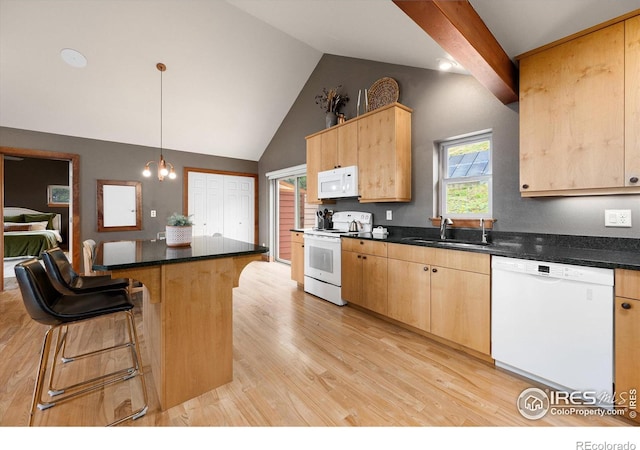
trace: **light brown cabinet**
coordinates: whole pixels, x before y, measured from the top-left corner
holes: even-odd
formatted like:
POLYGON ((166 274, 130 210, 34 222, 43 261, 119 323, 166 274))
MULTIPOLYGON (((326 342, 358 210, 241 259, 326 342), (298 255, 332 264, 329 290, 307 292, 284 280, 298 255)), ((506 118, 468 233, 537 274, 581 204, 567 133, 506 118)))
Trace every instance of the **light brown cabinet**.
POLYGON ((342 262, 341 266, 342 286, 342 298, 346 301, 386 316, 387 310, 387 243, 355 239, 342 239, 342 262))
POLYGON ((520 191, 523 196, 580 195, 640 192, 640 151, 638 147, 640 128, 640 108, 638 80, 640 68, 640 43, 639 18, 622 21, 539 50, 532 51, 520 57, 520 191))
POLYGON ((388 300, 387 305, 388 317, 416 328, 427 332, 431 331, 431 267, 428 262, 430 249, 424 247, 390 244, 388 251, 388 300))
POLYGON ((353 121, 349 121, 339 126, 332 127, 321 134, 322 138, 321 165, 320 170, 329 170, 341 167, 353 166, 358 164, 357 124, 353 121))
POLYGON ((360 202, 407 202, 411 200, 411 111, 399 105, 382 108, 369 115, 364 116, 358 120, 358 151, 359 185, 360 202))
POLYGON ((304 286, 304 241, 303 232, 299 232, 291 232, 291 279, 297 282, 299 286, 304 286))
POLYGON ((318 181, 317 174, 321 171, 330 170, 339 167, 343 167, 357 165, 357 124, 352 121, 331 128, 306 137, 307 147, 307 203, 316 204, 336 202, 332 200, 327 201, 318 199, 317 185, 318 181))
MULTIPOLYGON (((398 244, 388 244, 387 259, 387 317, 486 355, 490 355, 490 256, 486 254, 398 244)), ((345 243, 353 240, 343 239, 345 243)), ((343 256, 343 270, 345 265, 343 256)), ((345 282, 343 277, 343 291, 345 282)))
POLYGON ((640 16, 626 20, 625 27, 625 97, 625 186, 639 186, 640 170, 640 16))
POLYGON ((615 328, 615 383, 616 397, 619 406, 628 406, 627 417, 640 422, 640 418, 636 415, 640 406, 637 402, 633 403, 634 396, 637 398, 640 385, 640 272, 635 271, 616 269, 615 274, 615 310, 614 314, 615 328), (635 414, 629 415, 630 411, 635 414))
POLYGON ((318 197, 318 172, 321 171, 322 163, 322 135, 317 134, 306 138, 306 178, 307 184, 306 203, 311 204, 321 204, 322 202, 318 197))
POLYGON ((484 354, 490 355, 490 278, 489 274, 483 274, 437 266, 433 266, 431 276, 431 333, 484 354))
POLYGON ((360 202, 374 202, 411 201, 411 109, 397 103, 380 108, 338 125, 306 137, 307 147, 307 202, 318 204, 323 202, 317 198, 317 175, 319 171, 330 170, 337 167, 358 166, 360 202))

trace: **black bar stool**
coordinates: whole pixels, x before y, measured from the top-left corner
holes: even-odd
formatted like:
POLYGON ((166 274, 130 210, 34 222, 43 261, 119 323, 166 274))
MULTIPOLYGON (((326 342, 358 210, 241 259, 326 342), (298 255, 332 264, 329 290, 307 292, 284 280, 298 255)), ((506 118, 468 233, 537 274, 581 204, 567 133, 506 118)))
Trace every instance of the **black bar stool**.
MULTIPOLYGON (((146 414, 148 407, 147 393, 137 334, 132 310, 134 305, 124 289, 98 291, 80 294, 59 291, 55 288, 41 263, 36 258, 16 265, 15 271, 25 307, 33 320, 49 326, 44 337, 29 418, 29 427, 33 424, 35 409, 44 410, 86 394, 90 393, 119 382, 140 377, 144 405, 125 417, 119 418, 108 425, 116 425, 130 419, 134 420, 146 414), (42 399, 52 340, 56 330, 59 334, 65 326, 118 313, 123 313, 127 319, 127 331, 128 339, 125 343, 76 356, 72 361, 123 348, 130 348, 131 366, 60 388, 51 388, 49 392, 50 400, 42 399)), ((62 347, 59 338, 52 358, 56 360, 62 347)), ((50 371, 50 387, 52 383, 55 364, 50 371)))
POLYGON ((62 292, 66 290, 76 293, 85 293, 99 291, 106 289, 127 289, 130 283, 129 279, 123 278, 113 278, 109 275, 93 276, 81 276, 75 271, 64 253, 58 246, 44 251, 41 255, 47 271, 51 278, 55 287, 62 292))

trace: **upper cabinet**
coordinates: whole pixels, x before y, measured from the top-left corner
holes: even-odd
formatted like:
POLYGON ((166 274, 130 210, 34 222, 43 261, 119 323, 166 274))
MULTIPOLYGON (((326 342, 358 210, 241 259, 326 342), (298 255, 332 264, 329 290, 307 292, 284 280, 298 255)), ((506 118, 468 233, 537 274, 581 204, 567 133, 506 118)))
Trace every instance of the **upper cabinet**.
POLYGON ((341 124, 306 137, 307 145, 307 203, 323 203, 317 197, 317 173, 339 167, 358 166, 360 202, 405 202, 411 200, 411 116, 412 110, 398 103, 394 103, 380 108, 341 124))
POLYGON ((321 170, 329 170, 341 167, 353 166, 358 164, 358 150, 357 146, 358 132, 358 128, 356 122, 350 121, 338 127, 331 128, 321 134, 322 138, 321 163, 321 170))
MULTIPOLYGON (((323 201, 317 198, 318 180, 317 174, 321 171, 329 170, 340 167, 354 166, 358 164, 357 133, 358 130, 357 125, 353 120, 343 125, 336 126, 319 133, 307 137, 307 203, 316 204, 323 203, 323 201)), ((336 201, 330 200, 325 202, 333 203, 336 201)))
POLYGON ((411 110, 401 105, 382 108, 369 115, 363 116, 358 122, 358 167, 360 202, 407 202, 411 200, 411 110))
POLYGON ((316 134, 306 138, 306 155, 307 173, 306 177, 307 185, 307 197, 306 202, 310 204, 319 204, 323 202, 318 197, 318 172, 322 170, 322 134, 316 134))
POLYGON ((640 175, 640 15, 625 21, 625 81, 626 85, 625 108, 625 186, 640 186, 638 179, 640 175))
POLYGON ((640 192, 640 150, 638 146, 640 104, 639 97, 640 46, 639 15, 529 53, 520 57, 520 191, 523 196, 584 195, 640 192))

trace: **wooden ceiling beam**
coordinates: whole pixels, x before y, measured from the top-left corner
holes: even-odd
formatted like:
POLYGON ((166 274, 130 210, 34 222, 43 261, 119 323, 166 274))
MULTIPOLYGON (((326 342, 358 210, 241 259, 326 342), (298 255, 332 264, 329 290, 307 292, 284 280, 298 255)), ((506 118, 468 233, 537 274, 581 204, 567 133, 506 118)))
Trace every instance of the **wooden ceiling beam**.
POLYGON ((413 20, 437 43, 503 103, 507 104, 518 101, 518 69, 505 52, 480 17, 467 0, 392 0, 395 4, 413 20))

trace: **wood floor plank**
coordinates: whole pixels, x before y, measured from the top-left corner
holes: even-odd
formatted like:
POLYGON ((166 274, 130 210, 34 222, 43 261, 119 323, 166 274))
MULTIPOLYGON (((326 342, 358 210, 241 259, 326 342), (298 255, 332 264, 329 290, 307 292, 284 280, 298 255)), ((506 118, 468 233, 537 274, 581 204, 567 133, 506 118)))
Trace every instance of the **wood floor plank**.
MULTIPOLYGON (((303 292, 289 277, 289 266, 280 263, 254 262, 244 269, 233 298, 234 378, 232 382, 163 412, 159 410, 158 401, 141 325, 142 302, 138 301, 135 312, 141 342, 150 403, 149 412, 139 420, 122 424, 126 426, 304 427, 357 426, 417 427, 428 426, 630 426, 631 422, 614 417, 548 416, 535 422, 519 416, 515 403, 519 394, 534 383, 461 352, 350 307, 339 307, 303 292)), ((25 312, 18 290, 12 289, 0 294, 0 426, 22 426, 26 424, 42 337, 46 328, 32 321, 25 312)), ((141 401, 139 385, 127 382, 37 414, 37 425, 102 425, 115 416, 130 411, 133 405, 141 401)), ((70 351, 84 342, 103 345, 123 339, 125 330, 123 320, 107 319, 79 326, 71 332, 70 351)), ((127 353, 102 357, 79 371, 82 376, 127 363, 127 353)))

